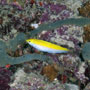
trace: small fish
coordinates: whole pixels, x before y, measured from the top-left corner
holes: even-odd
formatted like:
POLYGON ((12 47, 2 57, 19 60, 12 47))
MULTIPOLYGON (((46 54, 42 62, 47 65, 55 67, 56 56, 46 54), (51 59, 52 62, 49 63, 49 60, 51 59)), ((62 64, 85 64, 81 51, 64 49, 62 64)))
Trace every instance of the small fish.
POLYGON ((68 49, 55 44, 42 40, 36 39, 29 39, 25 41, 28 43, 33 47, 40 51, 51 53, 66 53, 70 50, 68 49))

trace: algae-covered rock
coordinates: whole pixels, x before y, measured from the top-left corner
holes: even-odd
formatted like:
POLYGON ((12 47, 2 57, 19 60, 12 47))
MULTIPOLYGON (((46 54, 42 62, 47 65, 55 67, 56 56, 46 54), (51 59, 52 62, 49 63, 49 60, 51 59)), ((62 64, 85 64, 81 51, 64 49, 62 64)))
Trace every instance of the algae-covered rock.
POLYGON ((10 83, 10 88, 11 86, 10 90, 65 90, 65 89, 64 85, 59 83, 58 80, 53 80, 55 81, 51 83, 45 80, 43 76, 39 74, 31 73, 25 73, 23 69, 21 68, 19 69, 18 69, 14 76, 14 78, 15 78, 13 82, 10 83))
POLYGON ((71 84, 66 83, 65 86, 65 90, 79 90, 79 87, 77 85, 71 84))

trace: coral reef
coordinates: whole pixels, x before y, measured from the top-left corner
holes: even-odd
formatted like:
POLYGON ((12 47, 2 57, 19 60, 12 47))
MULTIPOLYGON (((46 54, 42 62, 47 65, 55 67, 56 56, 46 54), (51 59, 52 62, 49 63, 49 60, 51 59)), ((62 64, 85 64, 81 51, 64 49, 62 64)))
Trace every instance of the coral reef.
POLYGON ((0 63, 1 61, 0 66, 4 66, 8 64, 12 64, 11 65, 15 64, 19 64, 24 62, 34 60, 36 59, 41 60, 45 60, 43 61, 48 60, 48 57, 44 56, 46 55, 34 54, 29 54, 18 57, 13 57, 9 56, 5 49, 7 49, 5 43, 4 42, 0 42, 0 47, 1 45, 0 50, 0 57, 1 55, 0 63))
MULTIPOLYGON (((16 36, 17 37, 11 40, 5 44, 5 42, 1 41, 0 42, 1 47, 0 48, 1 48, 1 52, 0 53, 2 57, 1 59, 0 57, 1 61, 0 59, 1 63, 2 61, 1 66, 3 66, 7 64, 16 64, 26 61, 24 60, 28 61, 27 60, 29 61, 30 59, 29 55, 20 56, 22 57, 20 58, 21 57, 15 58, 15 61, 14 58, 15 57, 10 57, 9 55, 9 58, 6 52, 7 49, 10 49, 12 52, 13 48, 15 50, 17 46, 17 45, 21 44, 25 42, 26 38, 32 37, 39 33, 40 32, 44 30, 51 30, 59 27, 64 24, 69 24, 84 25, 90 23, 90 20, 86 18, 82 18, 80 19, 74 19, 60 20, 57 21, 52 23, 44 24, 40 25, 40 27, 30 32, 30 36, 28 37, 23 33, 20 33, 16 36), (14 62, 12 61, 14 60, 14 62), (54 27, 51 27, 52 26, 54 27)), ((38 56, 37 54, 37 58, 35 57, 33 57, 34 55, 33 53, 32 57, 33 58, 35 59, 39 58, 38 59, 40 58, 38 57, 42 57, 42 60, 43 58, 42 55, 38 56)))
MULTIPOLYGON (((15 50, 17 46, 18 45, 24 43, 26 39, 26 36, 28 38, 24 33, 20 33, 16 36, 17 37, 9 41, 9 44, 8 41, 5 45, 5 42, 1 41, 0 42, 1 48, 0 46, 1 52, 0 53, 2 57, 1 59, 0 57, 1 61, 0 59, 1 63, 2 61, 1 66, 5 66, 7 64, 16 64, 26 61, 24 60, 29 61, 30 59, 30 55, 25 55, 20 57, 22 58, 19 57, 15 58, 15 61, 14 58, 15 57, 10 57, 9 55, 9 58, 6 52, 7 49, 10 49, 12 52, 13 48, 15 50), (13 63, 13 59, 14 61, 13 63)), ((64 24, 70 24, 83 25, 88 24, 90 21, 90 20, 86 18, 81 18, 83 19, 74 19, 60 20, 53 23, 44 24, 40 25, 40 27, 30 32, 30 35, 32 35, 28 37, 31 37, 35 35, 44 30, 51 30, 59 27, 64 24), (77 20, 78 23, 76 23, 77 20), (52 26, 54 27, 51 27, 52 26)), ((34 53, 31 57, 35 59, 39 59, 39 57, 42 57, 42 59, 46 59, 44 58, 46 57, 43 58, 42 55, 38 56, 38 53, 36 56, 38 57, 34 57, 34 53)))
POLYGON ((62 2, 70 9, 74 12, 74 17, 75 17, 79 16, 77 15, 78 11, 78 8, 80 8, 83 2, 82 0, 77 0, 79 1, 75 0, 67 0, 69 1, 65 0, 62 2))
POLYGON ((86 64, 85 63, 81 63, 81 65, 80 65, 78 70, 75 72, 75 76, 83 83, 85 83, 89 78, 86 76, 85 75, 86 64))
POLYGON ((31 23, 34 23, 35 21, 35 24, 37 19, 37 22, 40 16, 40 12, 42 12, 37 8, 36 7, 34 11, 34 8, 31 8, 31 3, 30 5, 29 1, 23 10, 19 10, 17 7, 17 6, 10 4, 0 4, 0 13, 1 11, 0 16, 0 24, 1 22, 0 27, 0 32, 1 30, 0 35, 2 35, 3 38, 3 36, 8 34, 8 37, 13 36, 12 30, 15 29, 16 29, 16 32, 27 32, 31 30, 29 29, 33 29, 31 27, 31 23))
POLYGON ((71 84, 66 84, 65 86, 65 90, 73 90, 71 89, 75 90, 79 90, 79 87, 75 85, 71 84))
POLYGON ((90 18, 90 2, 89 1, 87 2, 80 8, 78 8, 79 14, 82 16, 90 18))
POLYGON ((44 0, 46 1, 38 0, 20 0, 1 0, 0 3, 0 68, 0 78, 1 76, 0 83, 0 90, 53 90, 70 90, 74 88, 76 90, 82 89, 90 88, 88 87, 90 80, 89 70, 90 68, 90 44, 89 39, 90 35, 89 34, 90 32, 89 27, 90 21, 89 14, 89 2, 87 2, 87 3, 83 9, 82 11, 82 8, 84 0, 68 0, 66 3, 66 0, 60 0, 59 4, 57 1, 59 0, 44 0), (66 54, 50 54, 42 52, 39 52, 35 49, 27 44, 25 40, 29 38, 35 38, 45 40, 65 47, 71 50, 70 51, 70 52, 66 54), (11 74, 10 75, 9 69, 13 72, 12 82, 10 82, 10 78, 11 74), (11 68, 10 68, 4 69, 5 65, 9 65, 7 64, 11 65, 11 68), (79 9, 80 14, 85 17, 79 17, 77 8, 79 8, 79 9), (17 70, 12 70, 15 66, 17 70), (37 27, 33 27, 33 25, 37 25, 37 27), (16 66, 19 64, 21 66, 16 66), (84 42, 83 39, 83 35, 84 37, 84 42), (86 13, 87 8, 88 10, 86 13), (85 44, 83 43, 88 42, 85 44), (83 15, 81 14, 84 13, 83 15), (84 25, 84 30, 83 28, 84 25))
POLYGON ((83 38, 84 42, 90 42, 90 25, 86 25, 84 28, 84 34, 83 38))
POLYGON ((88 77, 88 82, 86 83, 90 82, 90 64, 89 62, 85 70, 85 76, 88 77))
POLYGON ((43 78, 40 74, 35 75, 37 74, 32 73, 28 74, 23 71, 23 69, 18 69, 18 70, 15 74, 15 78, 16 78, 13 83, 10 84, 11 88, 10 90, 19 90, 17 89, 24 90, 30 90, 28 89, 33 90, 65 90, 65 87, 61 84, 59 84, 59 82, 57 80, 52 83, 50 83, 44 80, 44 76, 43 78))
POLYGON ((36 34, 40 33, 42 31, 47 31, 55 29, 63 25, 67 25, 72 24, 73 26, 73 24, 78 26, 82 26, 86 25, 90 23, 90 19, 88 18, 77 18, 79 19, 75 18, 77 19, 73 18, 69 18, 69 19, 62 20, 58 20, 52 23, 41 24, 38 28, 32 31, 31 31, 30 35, 31 33, 31 37, 32 37, 36 34))
POLYGON ((90 88, 90 83, 88 83, 88 84, 85 88, 84 90, 89 90, 90 88))
POLYGON ((47 65, 47 62, 45 62, 38 60, 32 60, 34 61, 27 62, 23 65, 24 69, 24 72, 27 73, 34 72, 32 73, 37 73, 38 70, 38 73, 41 73, 42 67, 45 65, 47 65))
POLYGON ((16 2, 16 5, 21 5, 19 6, 23 8, 26 2, 26 0, 21 1, 19 0, 6 0, 6 3, 15 4, 16 2))
POLYGON ((41 72, 41 74, 42 74, 49 78, 50 81, 53 81, 58 75, 59 70, 57 65, 53 64, 55 65, 48 65, 44 67, 43 68, 41 72))
POLYGON ((10 71, 1 67, 0 68, 0 90, 9 90, 10 88, 9 84, 10 82, 10 77, 12 74, 10 71))
POLYGON ((78 67, 81 62, 80 58, 78 57, 80 56, 69 54, 65 55, 63 55, 59 56, 59 60, 61 64, 62 63, 65 69, 66 68, 69 70, 74 71, 77 67, 78 69, 78 67))

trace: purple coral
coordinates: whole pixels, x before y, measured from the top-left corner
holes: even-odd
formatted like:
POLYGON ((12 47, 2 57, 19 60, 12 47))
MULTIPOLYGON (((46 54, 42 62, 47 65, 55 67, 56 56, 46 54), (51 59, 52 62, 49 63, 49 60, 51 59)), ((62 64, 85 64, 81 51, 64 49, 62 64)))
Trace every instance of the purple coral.
POLYGON ((69 38, 70 41, 74 41, 72 42, 76 45, 80 42, 78 40, 71 36, 69 38))
POLYGON ((59 59, 57 55, 49 54, 47 55, 50 56, 54 61, 55 62, 59 62, 59 59))
POLYGON ((83 73, 75 72, 75 75, 77 78, 78 79, 83 83, 84 83, 88 80, 88 76, 87 78, 83 73))
POLYGON ((41 32, 40 39, 42 39, 48 41, 50 41, 50 38, 56 36, 54 35, 56 34, 51 31, 47 31, 49 32, 45 32, 43 35, 41 32))
POLYGON ((0 68, 0 90, 9 90, 10 88, 10 86, 8 84, 10 81, 11 72, 8 70, 1 67, 0 68))
POLYGON ((6 4, 7 2, 7 0, 1 0, 0 3, 2 4, 6 4))
POLYGON ((57 5, 53 4, 51 4, 50 6, 50 10, 53 11, 55 11, 57 15, 58 14, 63 10, 66 9, 66 6, 64 5, 55 4, 57 5))
POLYGON ((23 9, 19 3, 18 2, 14 2, 10 4, 14 6, 15 6, 20 10, 22 10, 23 9))
POLYGON ((67 33, 65 31, 69 30, 68 29, 68 27, 63 26, 61 27, 58 29, 57 28, 57 33, 60 35, 65 35, 67 33))
POLYGON ((44 13, 42 16, 41 20, 39 21, 44 22, 49 21, 49 17, 50 18, 48 13, 44 13))
POLYGON ((48 4, 44 4, 43 7, 45 10, 42 16, 41 17, 40 21, 43 22, 48 21, 50 21, 53 22, 51 21, 62 20, 70 17, 73 13, 71 10, 67 9, 66 5, 56 4, 50 3, 48 4), (55 17, 53 17, 54 14, 55 17))

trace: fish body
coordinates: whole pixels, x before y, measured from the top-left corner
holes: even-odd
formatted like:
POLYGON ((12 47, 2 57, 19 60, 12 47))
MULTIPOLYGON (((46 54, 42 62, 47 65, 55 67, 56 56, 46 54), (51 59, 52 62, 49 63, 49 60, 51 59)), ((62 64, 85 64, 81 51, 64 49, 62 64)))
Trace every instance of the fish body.
POLYGON ((25 41, 28 43, 33 47, 40 51, 51 53, 66 53, 70 50, 68 49, 55 44, 42 40, 36 39, 29 39, 25 41))

